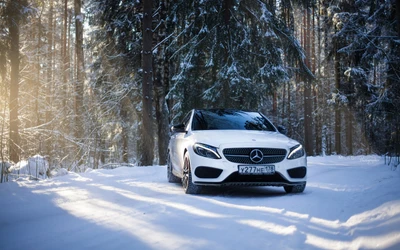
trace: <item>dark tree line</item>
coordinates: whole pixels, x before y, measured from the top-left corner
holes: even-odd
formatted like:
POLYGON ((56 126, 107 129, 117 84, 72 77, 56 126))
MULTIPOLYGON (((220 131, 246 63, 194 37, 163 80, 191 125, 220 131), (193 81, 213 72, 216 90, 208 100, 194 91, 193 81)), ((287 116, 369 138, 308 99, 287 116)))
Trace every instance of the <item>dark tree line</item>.
POLYGON ((259 110, 271 117, 274 122, 286 126, 289 135, 303 142, 309 155, 332 154, 356 154, 371 153, 399 155, 400 71, 400 20, 399 0, 318 1, 264 0, 171 1, 131 0, 44 0, 0 0, 1 17, 0 21, 1 125, 1 160, 14 162, 37 153, 49 156, 54 166, 61 166, 79 170, 80 164, 96 167, 100 164, 123 162, 150 165, 154 163, 165 164, 169 125, 177 122, 192 108, 217 108, 221 107, 259 110))

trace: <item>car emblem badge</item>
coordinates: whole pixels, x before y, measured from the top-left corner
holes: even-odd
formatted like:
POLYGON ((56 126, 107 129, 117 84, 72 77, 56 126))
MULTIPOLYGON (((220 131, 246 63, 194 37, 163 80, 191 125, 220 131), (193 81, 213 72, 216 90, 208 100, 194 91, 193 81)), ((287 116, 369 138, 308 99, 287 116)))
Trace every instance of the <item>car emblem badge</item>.
POLYGON ((250 152, 250 160, 255 163, 260 163, 263 159, 263 155, 262 151, 258 149, 255 149, 250 152))

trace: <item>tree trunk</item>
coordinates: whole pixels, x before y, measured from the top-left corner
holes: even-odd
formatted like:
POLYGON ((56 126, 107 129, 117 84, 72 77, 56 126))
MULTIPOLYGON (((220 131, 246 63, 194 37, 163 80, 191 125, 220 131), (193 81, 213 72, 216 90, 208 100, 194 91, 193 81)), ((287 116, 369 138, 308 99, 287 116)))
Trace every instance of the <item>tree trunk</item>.
MULTIPOLYGON (((313 132, 312 105, 313 101, 312 96, 312 87, 311 80, 307 77, 304 81, 304 133, 305 149, 308 155, 313 155, 313 132)), ((311 28, 310 21, 311 17, 309 7, 305 11, 305 17, 304 15, 305 21, 304 26, 306 30, 304 35, 304 39, 303 43, 306 51, 306 64, 309 69, 311 69, 311 59, 312 55, 310 42, 312 42, 311 38, 311 34, 310 32, 311 28)))
MULTIPOLYGON (((67 91, 68 75, 68 67, 67 69, 69 55, 67 53, 67 48, 68 16, 68 0, 63 0, 63 20, 61 46, 61 59, 60 63, 62 68, 61 95, 61 99, 60 103, 61 107, 67 107, 68 89, 67 91)), ((61 110, 62 114, 61 116, 62 121, 59 122, 61 132, 64 136, 61 137, 58 143, 61 151, 60 153, 64 155, 68 154, 65 147, 66 141, 63 137, 68 134, 69 129, 68 128, 68 114, 66 110, 61 110)))
POLYGON ((163 89, 164 88, 158 88, 157 87, 156 92, 158 92, 162 91, 162 95, 161 93, 157 93, 158 97, 156 99, 156 115, 157 123, 158 147, 159 165, 165 165, 166 163, 167 156, 168 140, 168 123, 169 125, 168 118, 168 111, 166 107, 165 99, 165 95, 163 89))
MULTIPOLYGON (((47 78, 46 91, 47 89, 46 98, 46 110, 45 115, 46 123, 50 122, 52 118, 51 107, 52 109, 52 95, 53 89, 52 91, 53 79, 53 0, 50 0, 49 13, 48 21, 47 38, 48 43, 47 50, 47 78)), ((52 140, 47 140, 46 144, 45 145, 46 150, 45 154, 50 154, 51 150, 51 148, 52 140)), ((52 128, 50 125, 49 127, 50 131, 52 128)))
POLYGON ((157 40, 158 49, 157 70, 154 84, 155 86, 155 98, 157 127, 158 143, 158 147, 159 165, 166 165, 167 153, 168 141, 169 137, 168 132, 169 131, 168 110, 166 101, 165 96, 167 95, 168 87, 168 75, 164 71, 168 71, 169 63, 168 57, 166 55, 166 41, 163 40, 166 38, 167 20, 167 16, 168 0, 160 1, 160 19, 159 17, 160 25, 157 40))
POLYGON ((284 82, 282 85, 282 99, 281 104, 282 102, 281 107, 282 105, 281 110, 281 119, 282 125, 284 124, 287 119, 286 114, 286 84, 288 83, 284 82))
POLYGON ((129 138, 128 133, 129 129, 128 129, 126 124, 124 124, 124 126, 122 128, 122 160, 124 163, 128 163, 129 162, 128 143, 129 138))
POLYGON ((129 130, 130 132, 132 114, 131 111, 133 110, 133 106, 129 97, 126 96, 121 99, 120 104, 120 117, 122 121, 122 161, 126 163, 130 162, 129 161, 129 130))
POLYGON ((398 37, 400 37, 400 0, 396 0, 396 5, 395 3, 396 9, 396 13, 397 25, 397 29, 398 37))
POLYGON ((71 39, 72 34, 71 30, 72 22, 72 13, 73 12, 69 11, 68 20, 68 26, 67 37, 68 35, 67 42, 67 49, 66 53, 67 57, 66 61, 67 63, 66 69, 67 67, 67 72, 69 79, 70 82, 73 82, 73 69, 71 69, 71 61, 73 57, 73 50, 71 49, 71 45, 72 37, 71 39))
POLYGON ((351 111, 349 107, 346 110, 346 139, 347 155, 353 155, 353 119, 351 111))
POLYGON ((292 136, 292 121, 291 116, 292 118, 291 103, 291 89, 292 85, 290 81, 288 82, 287 93, 287 113, 288 125, 287 130, 288 136, 292 136))
MULTIPOLYGON (((316 155, 320 155, 325 153, 326 145, 326 138, 324 135, 324 128, 322 124, 323 109, 325 102, 322 101, 324 93, 323 90, 323 85, 321 80, 322 76, 321 67, 321 58, 322 54, 321 41, 322 40, 320 16, 317 13, 316 17, 317 23, 316 27, 317 31, 317 44, 315 60, 316 64, 316 69, 320 69, 317 76, 316 87, 314 88, 315 92, 314 97, 315 108, 314 109, 316 113, 315 120, 316 146, 316 155), (324 143, 322 141, 324 137, 324 143), (325 149, 322 148, 325 147, 325 149)), ((318 10, 322 8, 320 2, 318 2, 318 10)))
MULTIPOLYGON (((341 113, 339 100, 336 100, 335 113, 335 150, 336 154, 341 154, 341 113)), ((340 84, 340 60, 338 50, 338 42, 334 41, 335 46, 335 50, 334 63, 335 83, 335 87, 338 94, 339 94, 340 84)))
POLYGON ((18 100, 19 94, 19 67, 20 63, 19 30, 19 18, 21 5, 20 5, 19 1, 10 1, 9 6, 10 13, 8 17, 8 23, 10 42, 10 54, 11 70, 10 93, 9 110, 10 114, 9 135, 9 156, 10 160, 14 162, 18 162, 20 158, 20 150, 19 119, 19 114, 18 110, 19 106, 18 100))
MULTIPOLYGON (((314 82, 314 84, 312 93, 313 97, 314 124, 315 142, 314 140, 315 146, 314 150, 316 155, 320 155, 322 150, 321 141, 321 135, 322 133, 320 123, 320 117, 319 100, 318 95, 319 91, 319 85, 320 81, 318 80, 314 82)), ((320 57, 319 44, 320 46, 320 34, 318 33, 317 42, 318 40, 318 52, 316 51, 317 49, 315 41, 316 35, 315 29, 319 30, 319 26, 316 27, 315 23, 316 19, 318 22, 319 18, 315 12, 315 6, 312 9, 312 19, 311 26, 312 33, 311 37, 312 51, 312 70, 313 74, 316 74, 317 64, 317 57, 320 57)), ((319 75, 315 77, 319 77, 319 75)))
POLYGON ((313 108, 316 115, 314 116, 315 132, 315 154, 317 155, 321 155, 322 150, 322 146, 321 142, 322 138, 321 139, 322 133, 320 121, 320 110, 318 106, 319 104, 319 91, 318 86, 314 86, 313 90, 314 108, 313 108))
POLYGON ((308 81, 305 82, 304 93, 304 125, 305 147, 306 151, 309 156, 313 155, 313 135, 312 130, 313 126, 312 111, 312 103, 313 105, 312 94, 311 83, 308 81))
MULTIPOLYGON (((230 54, 229 47, 230 47, 228 43, 230 40, 230 25, 231 13, 231 9, 233 5, 233 0, 224 0, 223 4, 224 4, 223 10, 224 18, 224 29, 225 29, 224 33, 226 36, 225 38, 226 44, 224 44, 225 48, 224 59, 223 64, 228 65, 229 61, 229 52, 230 54)), ((223 98, 222 103, 224 107, 232 106, 231 100, 230 87, 230 79, 227 78, 223 80, 222 92, 222 96, 223 98)))
POLYGON ((143 16, 143 53, 142 58, 143 72, 142 95, 142 103, 143 107, 142 112, 142 123, 141 154, 140 165, 152 165, 154 157, 154 143, 153 120, 153 114, 152 110, 153 106, 153 96, 152 92, 153 88, 153 81, 152 58, 152 1, 144 1, 143 16))
POLYGON ((277 92, 275 91, 274 90, 273 97, 272 114, 273 117, 272 118, 274 122, 274 123, 278 123, 278 118, 277 116, 278 112, 277 108, 278 110, 277 97, 277 92))
MULTIPOLYGON (((1 174, 0 183, 2 183, 5 179, 5 167, 4 147, 5 131, 6 123, 5 119, 0 119, 1 123, 0 138, 0 154, 1 170, 0 168, 1 174)), ((8 92, 6 87, 4 83, 4 77, 2 77, 2 83, 0 86, 0 93, 5 94, 5 95, 0 97, 1 99, 0 98, 1 115, 2 117, 6 117, 7 107, 5 97, 8 92)))
MULTIPOLYGON (((37 29, 38 35, 37 47, 36 52, 36 80, 35 91, 34 93, 37 98, 35 98, 35 107, 36 121, 35 126, 39 126, 41 123, 40 119, 41 119, 39 107, 39 92, 41 88, 41 62, 40 58, 41 52, 40 54, 42 44, 41 41, 41 34, 42 30, 41 27, 42 25, 41 20, 41 16, 39 16, 38 21, 37 29)), ((40 152, 40 145, 38 145, 38 149, 37 147, 38 152, 40 152)))
MULTIPOLYGON (((82 3, 81 0, 75 0, 74 4, 75 14, 76 38, 75 36, 76 42, 75 46, 76 62, 76 71, 75 94, 75 137, 78 142, 82 142, 84 131, 83 114, 84 116, 83 101, 83 95, 84 73, 84 65, 83 42, 83 15, 81 12, 82 3)), ((81 161, 80 153, 78 155, 79 161, 81 161)), ((80 150, 78 147, 78 153, 80 150)))
POLYGON ((63 24, 63 28, 62 51, 62 55, 63 75, 62 73, 63 79, 63 88, 62 92, 63 96, 63 100, 62 103, 63 107, 66 107, 67 90, 68 68, 68 61, 69 56, 67 50, 67 44, 68 18, 68 0, 64 0, 64 9, 63 24))

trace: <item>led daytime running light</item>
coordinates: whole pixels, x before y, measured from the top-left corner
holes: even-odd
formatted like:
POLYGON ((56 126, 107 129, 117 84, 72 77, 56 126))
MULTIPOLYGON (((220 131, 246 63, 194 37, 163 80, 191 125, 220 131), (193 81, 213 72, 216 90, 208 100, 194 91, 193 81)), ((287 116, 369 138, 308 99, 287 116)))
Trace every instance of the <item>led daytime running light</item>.
POLYGON ((302 157, 304 154, 304 153, 302 145, 301 146, 300 144, 296 146, 292 148, 292 149, 287 158, 290 159, 294 159, 302 157), (303 152, 299 152, 300 150, 303 151, 303 152), (300 155, 295 155, 298 154, 300 155))
POLYGON ((215 147, 204 144, 199 143, 195 143, 193 147, 195 153, 201 156, 208 157, 208 158, 221 159, 221 157, 218 153, 215 147), (208 152, 213 154, 213 157, 208 156, 210 155, 205 154, 198 149, 202 149, 207 151, 208 152))

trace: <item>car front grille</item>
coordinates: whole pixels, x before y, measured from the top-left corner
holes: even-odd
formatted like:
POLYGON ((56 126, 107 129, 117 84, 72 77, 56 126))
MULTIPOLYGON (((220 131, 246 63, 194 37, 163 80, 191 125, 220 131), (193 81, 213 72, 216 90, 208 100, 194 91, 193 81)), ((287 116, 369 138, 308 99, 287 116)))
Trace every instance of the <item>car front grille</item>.
POLYGON ((266 164, 277 163, 283 161, 287 153, 285 149, 273 148, 224 148, 223 153, 227 160, 228 160, 235 163, 246 164, 266 164), (261 161, 256 163, 251 160, 250 157, 250 153, 255 149, 257 149, 261 151, 263 155, 263 157, 261 161))
POLYGON ((234 172, 226 178, 226 179, 222 182, 226 184, 233 183, 239 184, 240 183, 244 183, 247 185, 253 183, 257 183, 257 185, 268 185, 268 183, 288 183, 288 180, 284 178, 281 174, 276 172, 274 175, 241 175, 236 172, 234 172))

